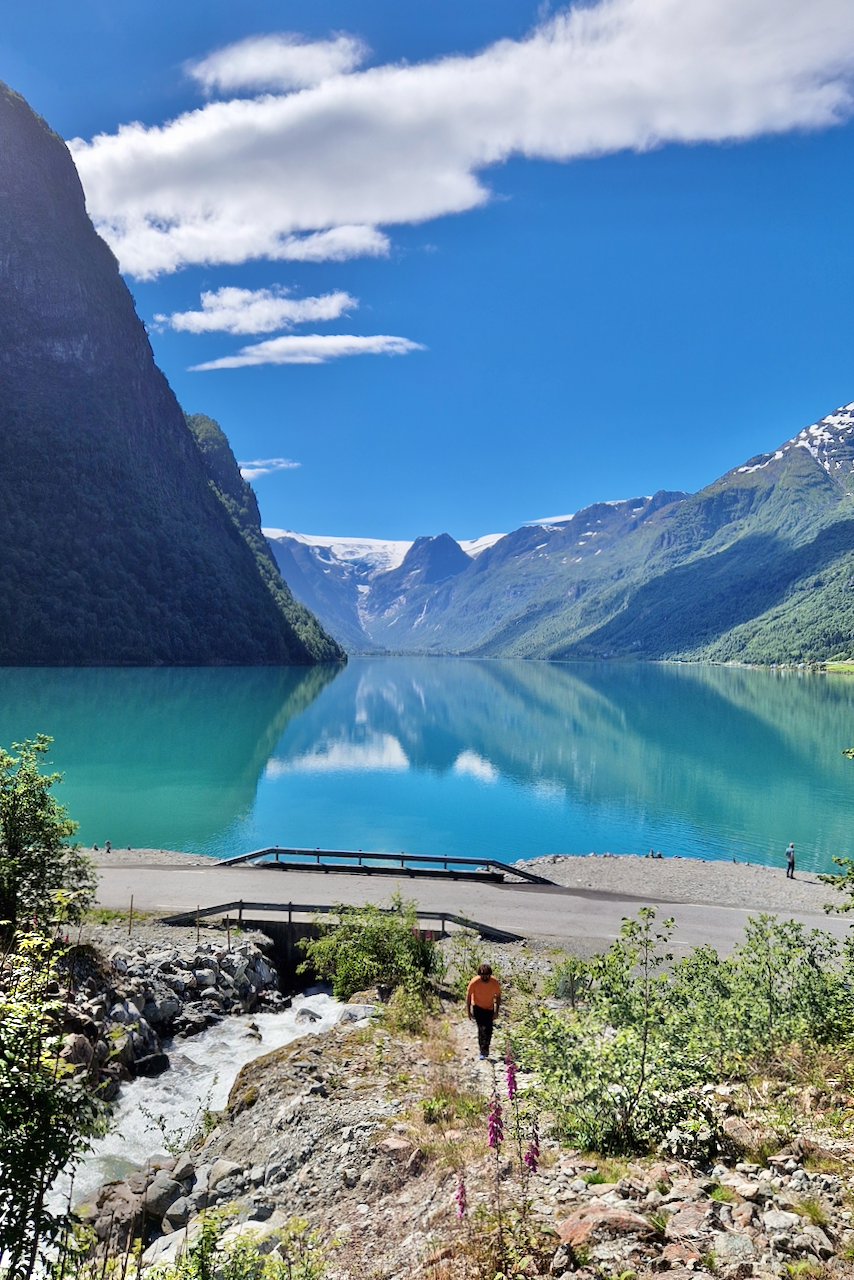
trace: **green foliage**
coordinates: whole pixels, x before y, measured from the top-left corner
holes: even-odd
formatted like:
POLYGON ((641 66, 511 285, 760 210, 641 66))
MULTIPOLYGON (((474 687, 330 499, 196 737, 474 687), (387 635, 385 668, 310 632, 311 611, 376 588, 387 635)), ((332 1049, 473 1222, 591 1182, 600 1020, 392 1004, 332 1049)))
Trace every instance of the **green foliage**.
POLYGON ((636 919, 624 921, 620 937, 606 952, 589 960, 586 969, 588 985, 576 1007, 560 1013, 547 1008, 532 1010, 513 1036, 519 1059, 539 1074, 543 1108, 553 1112, 558 1133, 574 1145, 604 1151, 645 1150, 659 1144, 677 1156, 715 1150, 717 1121, 710 1098, 701 1088, 708 1080, 748 1075, 773 1059, 785 1045, 817 1046, 844 1042, 854 1025, 854 1008, 839 943, 828 934, 766 915, 749 918, 744 942, 723 960, 709 947, 696 948, 675 965, 667 949, 674 923, 668 920, 656 929, 654 908, 643 908, 636 919))
POLYGON ((216 1212, 205 1215, 199 1235, 175 1264, 158 1264, 148 1273, 159 1280, 319 1280, 326 1268, 326 1255, 320 1243, 320 1233, 310 1228, 304 1219, 294 1219, 274 1233, 274 1248, 258 1248, 262 1232, 247 1234, 231 1244, 221 1244, 223 1214, 216 1212))
POLYGON ((254 492, 248 482, 242 477, 227 438, 218 423, 204 414, 185 415, 185 419, 202 455, 212 489, 226 510, 251 551, 259 574, 284 618, 299 638, 312 660, 319 662, 339 662, 345 657, 340 645, 325 632, 315 616, 303 605, 296 601, 280 573, 268 544, 262 533, 260 514, 254 492))
POLYGON ((451 980, 451 987, 460 999, 464 998, 469 981, 476 972, 479 965, 488 959, 479 935, 473 930, 463 928, 452 934, 445 947, 449 973, 451 980))
POLYGON ((62 1040, 59 1031, 63 1006, 54 992, 58 990, 56 963, 62 951, 44 935, 34 932, 17 937, 17 948, 5 956, 0 987, 0 1254, 3 1258, 5 1280, 24 1280, 68 1236, 69 1215, 49 1213, 45 1203, 47 1193, 62 1170, 71 1171, 87 1148, 89 1138, 102 1130, 104 1111, 83 1073, 77 1074, 61 1057, 62 1040))
POLYGON ((336 998, 345 1000, 358 991, 377 985, 394 990, 402 986, 419 993, 424 992, 431 978, 440 970, 441 959, 435 943, 421 936, 415 903, 395 894, 386 909, 372 905, 356 907, 337 904, 333 914, 318 921, 319 937, 300 940, 307 958, 299 968, 300 972, 313 971, 321 978, 331 979, 336 998))
POLYGON ((248 545, 210 484, 203 459, 167 381, 156 366, 146 333, 112 253, 91 224, 72 159, 65 144, 18 96, 0 84, 0 129, 4 159, 0 172, 0 261, 16 264, 0 276, 0 347, 4 353, 0 416, 3 426, 0 482, 0 664, 7 666, 310 664, 316 660, 274 598, 248 545))
POLYGON ((51 788, 62 779, 59 773, 42 774, 39 761, 48 751, 52 739, 40 733, 35 739, 13 744, 14 755, 0 748, 0 928, 11 934, 23 921, 36 921, 44 925, 56 917, 58 892, 63 894, 62 908, 65 919, 79 920, 94 897, 96 880, 92 862, 79 848, 65 843, 78 827, 51 793, 51 788))
POLYGON ((393 991, 385 1009, 385 1024, 393 1031, 416 1035, 423 1032, 426 1018, 431 1009, 427 991, 410 983, 403 983, 393 991))
POLYGON ((577 1003, 582 1000, 592 981, 592 974, 585 961, 575 956, 568 956, 551 970, 544 984, 544 994, 567 1000, 574 1009, 577 1003))

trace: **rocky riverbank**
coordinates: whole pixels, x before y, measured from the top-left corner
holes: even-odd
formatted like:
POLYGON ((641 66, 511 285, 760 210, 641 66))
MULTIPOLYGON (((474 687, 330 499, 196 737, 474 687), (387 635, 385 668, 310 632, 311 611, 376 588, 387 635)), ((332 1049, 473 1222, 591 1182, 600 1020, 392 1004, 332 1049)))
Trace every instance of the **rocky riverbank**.
POLYGON ((222 931, 170 930, 167 926, 142 924, 131 938, 124 927, 90 925, 70 954, 66 990, 58 993, 64 1004, 62 1058, 87 1074, 107 1102, 117 1097, 121 1083, 139 1075, 156 1075, 168 1068, 168 1056, 163 1045, 198 1033, 231 1013, 249 1013, 261 1007, 270 1010, 286 1008, 287 1001, 278 992, 278 974, 265 952, 272 946, 264 934, 236 935, 231 945, 222 931))
MULTIPOLYGON (((133 1233, 143 1233, 143 1266, 175 1260, 198 1236, 206 1214, 215 1209, 225 1244, 250 1236, 265 1250, 277 1249, 283 1227, 296 1216, 316 1228, 330 1253, 330 1267, 337 1276, 455 1275, 454 1262, 479 1231, 484 1231, 494 1209, 497 1169, 504 1207, 530 1202, 530 1231, 537 1243, 529 1274, 578 1280, 666 1271, 676 1280, 851 1275, 854 1252, 854 1149, 847 1139, 822 1128, 825 1114, 854 1104, 853 1099, 812 1088, 800 1092, 726 1087, 714 1094, 730 1153, 703 1163, 662 1155, 632 1162, 609 1160, 566 1149, 543 1137, 538 1171, 524 1184, 509 1141, 496 1161, 486 1142, 487 1098, 504 1084, 500 1063, 478 1063, 473 1036, 454 1001, 447 1001, 421 1037, 396 1033, 375 1019, 363 1001, 345 1008, 341 1022, 326 1033, 308 1036, 254 1060, 240 1072, 214 1130, 179 1157, 154 1156, 138 1174, 101 1188, 80 1211, 102 1243, 124 1248, 133 1233), (784 1108, 802 1135, 787 1147, 768 1119, 784 1108), (455 1193, 463 1171, 469 1200, 464 1222, 457 1221, 455 1193), (777 1142, 771 1157, 749 1159, 748 1149, 777 1142)), ((308 1030, 314 1016, 310 1000, 300 1010, 308 1030)))

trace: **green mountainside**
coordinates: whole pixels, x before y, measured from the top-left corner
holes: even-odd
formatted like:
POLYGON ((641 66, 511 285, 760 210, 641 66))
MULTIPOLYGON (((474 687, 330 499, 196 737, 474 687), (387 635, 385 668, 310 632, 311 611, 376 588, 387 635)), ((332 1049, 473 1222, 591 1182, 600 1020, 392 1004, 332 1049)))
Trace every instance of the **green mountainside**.
POLYGON ((261 529, 261 519, 254 491, 241 474, 225 433, 215 420, 203 414, 184 415, 186 422, 201 452, 211 485, 252 552, 257 569, 281 612, 314 660, 318 662, 340 662, 344 656, 341 646, 326 633, 314 615, 303 604, 296 601, 281 574, 261 529))
POLYGON ((155 364, 148 339, 114 257, 89 220, 79 179, 66 145, 18 95, 0 83, 0 600, 0 665, 109 665, 308 664, 341 651, 327 640, 317 624, 289 607, 270 571, 261 574, 257 554, 210 482, 205 460, 165 378, 155 364))
MULTIPOLYGON (((848 405, 800 432, 772 453, 752 458, 693 495, 665 492, 620 502, 598 503, 553 524, 529 525, 503 537, 468 561, 444 557, 450 575, 441 580, 396 569, 362 576, 357 613, 349 611, 350 645, 363 651, 441 653, 550 659, 664 659, 740 661, 764 664, 817 662, 854 656, 854 405, 848 405), (361 641, 351 635, 355 624, 361 629, 361 641)), ((335 587, 334 547, 304 550, 301 577, 313 585, 321 552, 327 599, 335 587)), ((291 544, 285 536, 273 542, 280 560, 291 544)), ((336 619, 326 613, 318 592, 320 614, 336 634, 336 619)))

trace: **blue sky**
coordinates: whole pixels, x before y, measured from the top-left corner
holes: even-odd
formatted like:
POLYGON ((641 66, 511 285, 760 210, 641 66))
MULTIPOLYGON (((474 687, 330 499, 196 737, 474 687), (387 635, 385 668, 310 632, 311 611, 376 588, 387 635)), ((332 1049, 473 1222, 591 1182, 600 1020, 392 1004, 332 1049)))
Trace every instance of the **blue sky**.
POLYGON ((695 489, 854 397, 853 123, 854 7, 840 0, 607 0, 573 12, 506 0, 235 3, 33 3, 6 12, 0 48, 0 74, 71 141, 94 217, 118 253, 160 363, 185 408, 218 418, 242 462, 294 461, 300 466, 252 469, 265 524, 313 533, 403 538, 444 531, 465 539, 591 503, 669 488, 695 489), (241 367, 192 368, 225 360, 241 367))

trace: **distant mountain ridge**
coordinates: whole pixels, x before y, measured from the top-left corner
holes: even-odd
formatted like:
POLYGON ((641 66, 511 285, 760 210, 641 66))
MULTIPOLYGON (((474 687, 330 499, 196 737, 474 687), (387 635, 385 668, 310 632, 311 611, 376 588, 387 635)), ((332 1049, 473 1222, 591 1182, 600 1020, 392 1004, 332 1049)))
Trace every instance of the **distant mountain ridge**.
POLYGON ((298 598, 309 601, 330 630, 356 651, 441 653, 557 659, 638 658, 793 663, 854 656, 854 402, 820 419, 769 453, 752 457, 694 495, 663 490, 650 497, 595 504, 557 522, 528 525, 491 541, 475 558, 448 557, 449 535, 420 541, 419 558, 433 554, 427 544, 440 543, 450 573, 440 582, 404 572, 405 559, 390 569, 370 568, 336 558, 334 539, 303 542, 298 577, 290 578, 283 562, 298 557, 293 534, 267 531, 277 559, 298 598))
POLYGON ((0 615, 0 665, 133 665, 306 664, 344 657, 341 649, 289 594, 266 550, 255 513, 241 524, 225 477, 232 451, 219 441, 217 459, 194 437, 166 379, 155 364, 147 335, 111 251, 88 219, 82 189, 67 146, 21 97, 0 82, 0 615), (256 546, 249 524, 257 524, 256 546))

